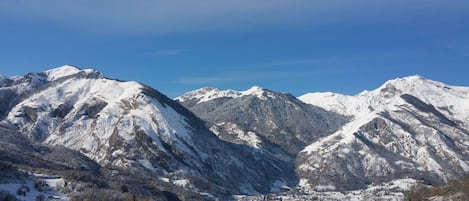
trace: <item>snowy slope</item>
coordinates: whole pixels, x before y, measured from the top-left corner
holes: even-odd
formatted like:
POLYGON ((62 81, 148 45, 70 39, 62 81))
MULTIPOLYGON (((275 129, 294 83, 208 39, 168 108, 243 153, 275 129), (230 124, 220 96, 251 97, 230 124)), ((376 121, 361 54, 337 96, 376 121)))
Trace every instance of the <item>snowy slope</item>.
POLYGON ((3 94, 1 90, 10 90, 14 92, 14 98, 4 98, 11 100, 11 107, 6 108, 2 124, 14 127, 34 141, 45 144, 60 145, 77 150, 106 167, 147 171, 157 177, 171 182, 173 177, 179 179, 198 178, 198 183, 213 182, 235 192, 251 193, 268 191, 271 183, 282 178, 283 172, 264 162, 264 159, 243 158, 251 153, 250 148, 227 143, 220 140, 204 126, 203 122, 182 106, 155 90, 136 82, 124 82, 106 78, 100 73, 91 69, 81 69, 71 66, 64 66, 39 73, 33 73, 20 77, 6 78, 11 80, 0 89, 0 99, 3 94))
MULTIPOLYGON (((60 144, 85 152, 91 158, 99 162, 107 162, 110 153, 116 157, 124 150, 115 150, 111 153, 107 152, 111 147, 109 140, 116 131, 124 141, 128 143, 136 137, 131 135, 135 129, 134 125, 139 125, 139 128, 156 140, 160 137, 167 143, 175 144, 180 150, 184 150, 188 154, 192 154, 187 146, 193 144, 188 136, 191 131, 187 129, 188 126, 183 117, 169 107, 165 107, 157 101, 142 95, 143 86, 135 82, 121 82, 105 79, 83 79, 81 76, 53 83, 54 87, 49 87, 38 93, 33 94, 12 108, 7 118, 11 123, 21 128, 24 133, 31 131, 31 137, 41 140, 49 144, 60 144), (73 133, 73 135, 63 135, 63 133, 73 133), (184 144, 178 139, 185 140, 184 144)), ((52 81, 74 74, 83 73, 87 76, 97 75, 97 72, 86 70, 81 71, 72 67, 67 66, 47 71, 47 80, 52 81)), ((118 163, 122 166, 129 166, 131 161, 124 159, 112 160, 112 163, 118 163)), ((156 141, 159 150, 166 151, 160 142, 156 141)))
POLYGON ((452 86, 426 79, 420 76, 412 76, 388 81, 376 90, 363 92, 355 96, 351 96, 329 93, 309 93, 298 98, 304 102, 346 115, 353 116, 353 120, 344 126, 335 133, 319 140, 306 147, 301 153, 297 162, 297 171, 301 178, 300 185, 306 188, 320 189, 326 186, 332 190, 344 190, 363 188, 370 184, 390 181, 394 179, 412 178, 434 184, 469 174, 469 88, 452 86))
POLYGON ((62 178, 58 177, 43 175, 30 176, 33 178, 28 178, 22 181, 11 181, 7 183, 0 183, 0 191, 4 191, 8 192, 12 195, 16 196, 17 199, 27 201, 34 201, 38 200, 38 197, 43 196, 47 200, 67 201, 71 199, 57 190, 64 184, 64 180, 62 178), (38 191, 34 186, 35 181, 43 181, 47 184, 47 188, 42 189, 42 191, 38 191), (17 193, 18 189, 22 189, 22 188, 30 190, 24 195, 18 195, 17 193))

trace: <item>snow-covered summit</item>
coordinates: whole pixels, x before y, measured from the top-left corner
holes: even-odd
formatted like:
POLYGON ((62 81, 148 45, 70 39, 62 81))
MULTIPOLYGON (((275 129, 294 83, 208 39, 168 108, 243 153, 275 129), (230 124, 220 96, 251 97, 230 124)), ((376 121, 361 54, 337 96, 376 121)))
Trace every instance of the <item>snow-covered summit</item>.
POLYGON ((273 97, 272 93, 268 90, 262 87, 254 86, 244 91, 238 91, 230 89, 226 90, 221 90, 217 88, 210 87, 206 87, 191 91, 185 93, 181 96, 174 99, 180 102, 185 102, 191 100, 197 100, 197 103, 201 103, 220 98, 237 98, 245 96, 254 96, 261 99, 265 100, 269 97, 273 97))
POLYGON ((411 94, 422 98, 430 96, 437 95, 434 93, 447 93, 452 87, 444 83, 431 80, 423 77, 419 75, 414 75, 406 77, 393 79, 386 82, 375 90, 371 91, 365 91, 359 94, 359 96, 384 95, 388 97, 391 95, 411 94))
POLYGON ((241 92, 241 96, 254 96, 264 100, 268 98, 266 97, 273 97, 270 92, 270 96, 267 90, 262 87, 258 86, 254 86, 245 91, 241 92))
POLYGON ((247 90, 242 92, 244 96, 245 95, 251 95, 256 94, 263 93, 265 89, 263 87, 257 86, 253 86, 247 90))
POLYGON ((74 74, 78 73, 82 70, 74 66, 69 65, 65 65, 60 67, 59 67, 45 71, 46 75, 48 76, 48 80, 54 80, 58 78, 63 77, 74 74))
POLYGON ((66 65, 48 70, 44 72, 47 76, 47 80, 50 81, 57 80, 57 79, 72 75, 77 74, 81 72, 88 73, 92 73, 94 72, 98 73, 96 70, 92 69, 81 69, 75 66, 71 65, 66 65))
POLYGON ((183 102, 188 101, 194 99, 198 100, 198 103, 207 102, 207 101, 219 98, 235 98, 241 95, 241 92, 236 91, 231 89, 225 90, 222 91, 216 88, 210 87, 206 87, 202 88, 184 93, 183 95, 176 98, 174 99, 180 102, 183 102))
POLYGON ((403 100, 399 97, 404 94, 409 94, 418 98, 427 103, 437 106, 444 107, 448 105, 456 105, 460 110, 456 113, 469 112, 469 103, 465 103, 465 99, 469 98, 469 88, 466 87, 452 86, 425 78, 419 75, 415 75, 406 77, 393 79, 386 82, 375 90, 369 91, 364 91, 354 96, 350 96, 346 95, 329 92, 323 92, 307 93, 297 98, 306 103, 322 107, 327 110, 350 116, 365 112, 375 111, 382 109, 386 106, 397 104, 403 100))

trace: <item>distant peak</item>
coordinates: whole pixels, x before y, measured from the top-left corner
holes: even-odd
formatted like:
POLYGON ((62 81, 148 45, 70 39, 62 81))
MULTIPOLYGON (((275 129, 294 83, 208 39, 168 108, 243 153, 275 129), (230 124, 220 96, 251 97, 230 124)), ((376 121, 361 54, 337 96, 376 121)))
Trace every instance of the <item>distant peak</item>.
POLYGON ((67 65, 69 64, 65 65, 51 69, 46 71, 46 72, 57 71, 80 71, 81 69, 75 66, 71 65, 67 65))
POLYGON ((195 90, 197 92, 202 92, 217 91, 221 91, 217 88, 213 87, 205 87, 195 90))
POLYGON ((259 98, 259 99, 266 100, 269 98, 273 98, 275 97, 272 92, 262 87, 258 86, 254 86, 249 89, 241 93, 241 96, 255 96, 259 98))
POLYGON ((48 80, 53 80, 70 75, 78 73, 82 70, 81 69, 77 67, 70 65, 66 65, 59 67, 55 68, 45 71, 48 77, 48 80))
POLYGON ((78 67, 71 65, 64 65, 59 67, 48 70, 44 72, 47 76, 47 79, 50 81, 56 80, 60 78, 72 75, 79 73, 93 74, 94 75, 97 77, 99 77, 103 78, 104 76, 98 71, 94 69, 82 69, 78 67))
POLYGON ((407 76, 408 77, 397 78, 393 80, 389 80, 391 81, 398 82, 413 82, 421 80, 425 80, 427 79, 422 76, 418 74, 415 75, 407 76))
POLYGON ((364 91, 357 96, 379 96, 388 99, 395 97, 398 97, 403 94, 410 94, 418 96, 419 98, 426 97, 431 93, 437 93, 437 91, 442 92, 447 89, 449 89, 449 85, 444 83, 427 79, 420 75, 414 75, 405 77, 398 78, 387 81, 378 88, 374 90, 370 91, 364 91))
POLYGON ((424 77, 418 74, 414 74, 416 75, 409 76, 406 78, 413 79, 426 79, 424 77))
POLYGON ((246 92, 251 91, 255 92, 256 91, 262 91, 265 89, 263 87, 257 86, 252 86, 251 88, 246 91, 246 92))
POLYGON ((174 98, 180 102, 185 102, 194 99, 198 101, 198 103, 206 102, 214 99, 221 98, 238 98, 244 96, 254 96, 259 98, 265 100, 269 97, 274 97, 273 92, 270 91, 262 87, 258 86, 254 86, 244 91, 238 91, 230 89, 224 90, 220 90, 217 88, 209 87, 205 87, 184 93, 184 95, 174 98))
POLYGON ((395 78, 397 79, 390 80, 384 83, 381 88, 390 85, 392 85, 398 88, 402 88, 402 87, 406 88, 411 87, 415 87, 415 85, 425 85, 431 83, 435 83, 434 81, 430 80, 427 79, 420 75, 417 74, 415 75, 399 78, 395 78))
POLYGON ((246 95, 254 93, 262 92, 264 89, 264 88, 257 86, 252 86, 252 87, 244 91, 241 91, 241 93, 246 95))
POLYGON ((195 89, 195 90, 184 93, 183 96, 189 96, 204 95, 208 93, 217 93, 221 91, 217 88, 213 87, 201 87, 203 88, 195 89))
POLYGON ((198 103, 204 102, 215 99, 220 98, 235 98, 239 96, 240 92, 235 91, 231 89, 225 90, 222 91, 217 88, 211 87, 205 87, 198 89, 184 93, 183 95, 176 98, 174 99, 183 102, 188 101, 194 99, 198 100, 198 103))

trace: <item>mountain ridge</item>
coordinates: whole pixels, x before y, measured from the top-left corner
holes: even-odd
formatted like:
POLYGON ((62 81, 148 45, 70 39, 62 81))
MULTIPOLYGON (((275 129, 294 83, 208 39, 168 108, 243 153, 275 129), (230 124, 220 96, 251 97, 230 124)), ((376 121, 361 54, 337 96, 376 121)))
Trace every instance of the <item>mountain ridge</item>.
MULTIPOLYGON (((174 100, 182 101, 181 103, 203 119, 209 122, 209 127, 216 130, 217 124, 229 125, 237 127, 244 127, 240 130, 250 130, 253 132, 264 132, 259 128, 266 123, 271 124, 264 128, 267 130, 278 129, 283 129, 282 126, 276 126, 283 121, 288 121, 293 130, 307 130, 306 128, 317 123, 305 123, 302 128, 293 128, 293 125, 299 123, 292 119, 302 120, 299 118, 306 118, 311 122, 316 122, 323 121, 324 124, 317 127, 327 127, 322 115, 327 116, 329 114, 320 108, 302 103, 291 94, 274 92, 258 86, 255 86, 245 91, 239 91, 236 96, 222 96, 227 92, 231 92, 232 90, 221 91, 217 89, 212 91, 213 93, 203 93, 206 88, 192 91, 186 94, 185 98, 178 97, 174 100), (245 127, 243 124, 255 123, 253 125, 245 127), (260 117, 264 115, 268 117, 260 117)), ((281 135, 288 136, 287 132, 291 135, 300 135, 294 131, 287 131, 291 127, 285 129, 281 135)), ((318 136, 327 134, 327 129, 322 129, 326 132, 317 132, 318 136)), ((341 117, 335 116, 340 121, 345 121, 341 117)), ((309 134, 303 137, 311 138, 309 134)), ((299 138, 298 142, 304 139, 299 138)), ((332 118, 328 117, 332 123, 332 118)))
MULTIPOLYGON (((379 185, 396 180, 409 180, 405 182, 424 182, 428 184, 437 185, 468 174, 469 155, 468 151, 469 119, 469 87, 453 86, 419 76, 420 74, 386 81, 376 89, 362 92, 353 96, 327 92, 308 93, 297 98, 303 102, 348 117, 348 121, 335 132, 321 137, 298 152, 295 165, 299 181, 298 186, 305 191, 342 191, 363 189, 370 185, 379 185)), ((215 95, 213 99, 197 103, 206 97, 199 96, 183 104, 208 122, 214 132, 224 131, 234 138, 230 140, 256 147, 262 142, 253 128, 259 126, 242 127, 242 122, 223 121, 206 114, 213 113, 222 113, 229 110, 232 116, 237 116, 236 109, 215 109, 228 102, 235 107, 241 107, 246 100, 236 102, 244 97, 225 97, 215 95), (228 127, 221 129, 216 126, 228 127)), ((257 106, 244 108, 245 113, 254 110, 257 106)), ((228 120, 230 116, 223 118, 228 120)))
MULTIPOLYGON (((402 195, 402 189, 396 188, 393 182, 409 185, 419 182, 435 185, 469 174, 469 87, 452 86, 416 75, 387 81, 376 89, 350 96, 328 92, 310 93, 297 97, 287 93, 272 91, 255 85, 245 91, 225 90, 207 87, 191 91, 173 99, 146 85, 136 82, 111 79, 92 69, 81 69, 70 64, 42 72, 10 77, 0 76, 0 127, 3 133, 0 142, 19 152, 23 149, 28 156, 39 155, 35 150, 49 151, 55 158, 58 151, 72 149, 71 155, 81 161, 86 161, 94 169, 100 167, 113 172, 117 170, 139 177, 147 177, 164 186, 175 186, 206 197, 210 200, 215 197, 234 200, 233 194, 252 194, 285 193, 295 197, 295 192, 300 191, 310 196, 326 192, 338 192, 357 191, 371 187, 386 190, 388 186, 402 195), (63 146, 63 148, 46 148, 49 146, 63 146)), ((50 168, 81 168, 76 164, 64 159, 62 163, 51 163, 50 168)), ((18 161, 11 157, 3 157, 11 162, 18 161)), ((40 165, 51 158, 41 158, 40 165)), ((13 153, 4 149, 0 149, 4 153, 13 153)))
POLYGON ((40 73, 31 73, 21 77, 12 77, 1 89, 0 98, 4 95, 3 91, 12 91, 11 96, 5 95, 3 100, 8 100, 12 106, 4 109, 4 116, 0 122, 28 137, 32 141, 48 145, 61 145, 78 151, 105 167, 137 170, 148 173, 156 178, 161 177, 170 181, 185 179, 189 188, 197 189, 209 184, 214 185, 213 190, 226 188, 230 191, 249 194, 269 192, 270 184, 282 179, 283 170, 274 168, 278 162, 274 160, 265 161, 264 158, 244 158, 251 155, 250 148, 221 141, 203 125, 202 121, 191 112, 163 94, 145 85, 131 81, 120 81, 106 78, 99 72, 89 69, 80 69, 70 66, 65 66, 40 73), (258 171, 257 167, 262 167, 263 171, 258 171))

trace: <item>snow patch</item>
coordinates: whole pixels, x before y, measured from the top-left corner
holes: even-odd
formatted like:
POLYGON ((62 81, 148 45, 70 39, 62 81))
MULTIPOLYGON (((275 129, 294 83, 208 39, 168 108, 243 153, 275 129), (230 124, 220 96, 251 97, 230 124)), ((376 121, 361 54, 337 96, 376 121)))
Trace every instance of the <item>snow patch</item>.
POLYGON ((319 185, 315 187, 315 190, 318 191, 333 191, 337 188, 333 185, 319 185))
POLYGON ((239 139, 246 143, 245 144, 254 148, 259 149, 262 142, 262 140, 258 137, 256 133, 251 131, 244 131, 237 125, 233 123, 229 122, 220 122, 222 123, 217 123, 216 125, 211 127, 210 130, 215 133, 218 137, 221 131, 219 130, 222 130, 228 134, 235 135, 236 135, 235 139, 239 139))
POLYGON ((189 180, 187 179, 180 179, 176 180, 172 180, 172 183, 178 186, 183 187, 189 187, 187 186, 191 185, 189 180))
POLYGON ((20 200, 29 201, 36 201, 37 196, 43 195, 47 201, 48 197, 57 198, 56 200, 64 201, 68 201, 70 199, 68 196, 61 193, 57 191, 57 186, 64 183, 64 180, 61 178, 53 176, 42 175, 36 174, 33 178, 29 178, 23 181, 15 181, 8 183, 0 183, 0 190, 6 191, 15 196, 20 200), (38 180, 36 179, 43 180, 49 186, 49 190, 43 191, 41 192, 34 188, 34 180, 38 180), (21 186, 26 186, 29 190, 25 196, 17 195, 17 190, 23 187, 21 186))

